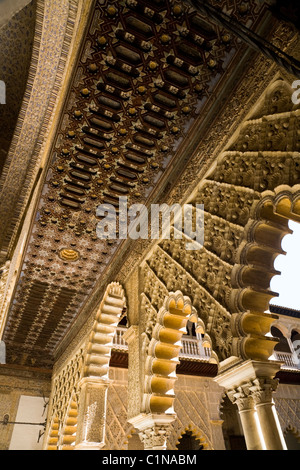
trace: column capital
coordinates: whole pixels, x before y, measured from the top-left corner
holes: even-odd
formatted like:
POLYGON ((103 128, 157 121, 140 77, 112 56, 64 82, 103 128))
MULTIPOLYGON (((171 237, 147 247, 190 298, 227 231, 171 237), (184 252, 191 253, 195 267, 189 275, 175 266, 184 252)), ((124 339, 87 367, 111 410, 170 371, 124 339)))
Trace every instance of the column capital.
POLYGON ((279 379, 260 378, 256 378, 258 379, 253 380, 253 384, 250 388, 251 395, 253 398, 256 406, 269 403, 272 404, 272 397, 273 393, 277 388, 279 383, 279 379))
POLYGON ((250 360, 237 364, 221 373, 214 379, 219 385, 223 387, 227 390, 237 389, 238 387, 242 387, 244 391, 248 384, 252 384, 255 380, 259 379, 268 380, 274 379, 276 373, 280 370, 282 363, 277 361, 259 361, 250 360))
POLYGON ((166 442, 171 430, 170 425, 156 425, 152 427, 140 432, 139 436, 143 444, 145 449, 166 449, 166 442))
POLYGON ((166 449, 166 442, 169 435, 172 429, 171 425, 177 416, 173 415, 165 415, 145 414, 141 414, 129 420, 129 423, 133 425, 138 432, 140 438, 144 445, 145 450, 150 449, 162 450, 166 449))
POLYGON ((254 408, 254 402, 253 398, 250 393, 250 388, 252 385, 252 383, 248 383, 243 386, 227 391, 227 395, 230 400, 232 403, 237 405, 239 411, 241 412, 251 410, 255 409, 254 408))
POLYGON ((123 335, 123 338, 129 345, 138 335, 139 328, 138 325, 132 325, 125 331, 123 335))
POLYGON ((80 388, 84 386, 107 387, 111 384, 112 381, 111 380, 107 378, 95 377, 82 377, 78 383, 79 388, 80 388))

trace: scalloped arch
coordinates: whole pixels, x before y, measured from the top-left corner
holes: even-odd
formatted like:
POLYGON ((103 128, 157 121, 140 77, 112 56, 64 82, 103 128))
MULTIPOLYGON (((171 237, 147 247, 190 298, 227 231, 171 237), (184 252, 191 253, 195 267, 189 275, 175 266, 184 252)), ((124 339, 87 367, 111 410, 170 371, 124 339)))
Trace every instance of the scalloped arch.
POLYGON ((266 360, 272 355, 275 345, 279 342, 276 338, 265 337, 278 317, 267 312, 270 300, 279 295, 269 289, 272 278, 280 273, 274 268, 274 262, 278 255, 285 254, 281 246, 283 238, 288 234, 292 233, 288 225, 289 219, 300 223, 300 185, 293 186, 281 185, 271 191, 262 192, 261 199, 256 205, 252 215, 245 229, 243 242, 241 243, 236 255, 237 264, 233 267, 231 280, 233 288, 230 299, 230 304, 232 311, 239 312, 232 315, 232 322, 234 338, 233 345, 233 354, 247 359, 266 360))
POLYGON ((190 425, 184 427, 180 432, 179 436, 176 443, 176 448, 180 443, 180 439, 188 432, 190 432, 194 438, 198 441, 199 441, 199 445, 202 446, 202 450, 211 450, 211 445, 210 447, 209 441, 207 437, 199 428, 192 425, 192 424, 188 424, 190 425))
MULTIPOLYGON (((198 319, 197 311, 192 305, 190 298, 183 295, 181 291, 171 292, 166 298, 162 307, 158 313, 157 320, 152 333, 152 338, 149 344, 145 367, 145 386, 143 400, 143 411, 147 413, 175 414, 173 406, 175 397, 174 389, 174 385, 177 379, 176 372, 176 368, 179 361, 179 353, 182 346, 181 337, 186 331, 187 320, 189 320, 197 325, 195 330, 205 334, 205 326, 201 319, 198 319)), ((217 356, 213 351, 210 362, 219 364, 217 356)), ((209 336, 205 335, 205 341, 211 345, 209 336)))
POLYGON ((88 342, 85 360, 83 377, 98 377, 105 378, 108 376, 111 351, 113 337, 122 314, 123 310, 126 306, 125 292, 120 284, 115 282, 110 284, 107 288, 97 312, 94 324, 88 342))

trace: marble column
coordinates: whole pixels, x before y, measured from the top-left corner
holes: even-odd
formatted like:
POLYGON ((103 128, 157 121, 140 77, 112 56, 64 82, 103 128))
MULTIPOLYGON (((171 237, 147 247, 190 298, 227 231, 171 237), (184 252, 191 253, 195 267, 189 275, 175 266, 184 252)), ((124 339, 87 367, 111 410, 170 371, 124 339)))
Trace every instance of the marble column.
POLYGON ((237 405, 247 447, 248 450, 264 450, 265 446, 261 437, 261 433, 256 410, 253 398, 247 394, 248 393, 240 387, 227 393, 228 396, 232 402, 232 403, 237 405))
POLYGON ((75 449, 78 450, 101 450, 105 444, 105 431, 106 413, 107 391, 110 382, 108 379, 94 378, 88 378, 83 378, 80 384, 79 414, 78 416, 77 433, 75 449))
POLYGON ((225 388, 227 394, 232 401, 236 403, 238 407, 246 443, 248 449, 256 450, 285 450, 286 446, 272 398, 272 393, 276 388, 278 381, 273 379, 281 366, 281 362, 269 361, 259 361, 249 360, 242 363, 234 364, 226 370, 220 373, 216 380, 219 384, 225 388))
POLYGON ((267 450, 287 450, 286 445, 277 414, 276 408, 272 398, 273 393, 276 389, 279 381, 266 378, 260 378, 253 381, 253 385, 250 389, 255 404, 261 428, 263 437, 267 450))

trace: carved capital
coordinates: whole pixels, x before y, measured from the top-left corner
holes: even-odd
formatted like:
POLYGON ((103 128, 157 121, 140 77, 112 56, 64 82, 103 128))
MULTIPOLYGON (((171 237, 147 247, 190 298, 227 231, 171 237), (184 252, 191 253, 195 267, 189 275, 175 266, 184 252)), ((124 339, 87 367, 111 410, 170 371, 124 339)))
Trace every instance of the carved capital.
POLYGON ((241 386, 227 392, 228 397, 232 403, 237 405, 238 409, 240 412, 244 411, 253 410, 254 408, 254 403, 253 398, 250 393, 250 391, 251 383, 241 386))
POLYGON ((145 450, 153 449, 160 450, 166 450, 168 436, 170 435, 172 428, 172 422, 176 419, 176 415, 154 414, 148 414, 142 413, 127 421, 134 426, 138 433, 140 438, 144 445, 145 450))
POLYGON ((137 325, 132 325, 124 332, 123 337, 123 338, 129 346, 135 339, 139 338, 138 337, 138 334, 139 328, 137 325))
POLYGON ((261 378, 253 380, 253 385, 250 389, 251 395, 255 403, 255 405, 270 404, 272 403, 272 397, 273 393, 277 388, 279 382, 278 379, 261 378))
POLYGON ((156 425, 143 431, 139 433, 139 436, 144 445, 144 449, 166 449, 167 441, 168 437, 171 432, 171 426, 167 424, 168 425, 156 425))

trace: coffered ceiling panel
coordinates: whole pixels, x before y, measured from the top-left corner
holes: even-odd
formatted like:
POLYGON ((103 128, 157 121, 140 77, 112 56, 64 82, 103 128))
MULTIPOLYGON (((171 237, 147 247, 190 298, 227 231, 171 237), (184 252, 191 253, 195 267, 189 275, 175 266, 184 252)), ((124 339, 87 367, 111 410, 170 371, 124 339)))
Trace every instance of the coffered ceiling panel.
MULTIPOLYGON (((95 7, 66 103, 52 151, 48 172, 38 206, 14 299, 11 306, 3 339, 7 344, 8 362, 47 367, 52 367, 55 350, 79 314, 80 310, 118 251, 121 240, 99 240, 96 233, 97 222, 96 210, 100 203, 108 203, 117 207, 119 196, 127 196, 129 205, 149 201, 159 186, 164 174, 177 159, 191 128, 201 116, 202 109, 212 103, 222 80, 234 70, 238 56, 243 46, 226 32, 198 14, 187 2, 164 0, 137 0, 115 1, 99 0, 95 7)), ((240 21, 254 28, 260 17, 260 8, 255 1, 245 2, 226 0, 214 2, 240 21)))

